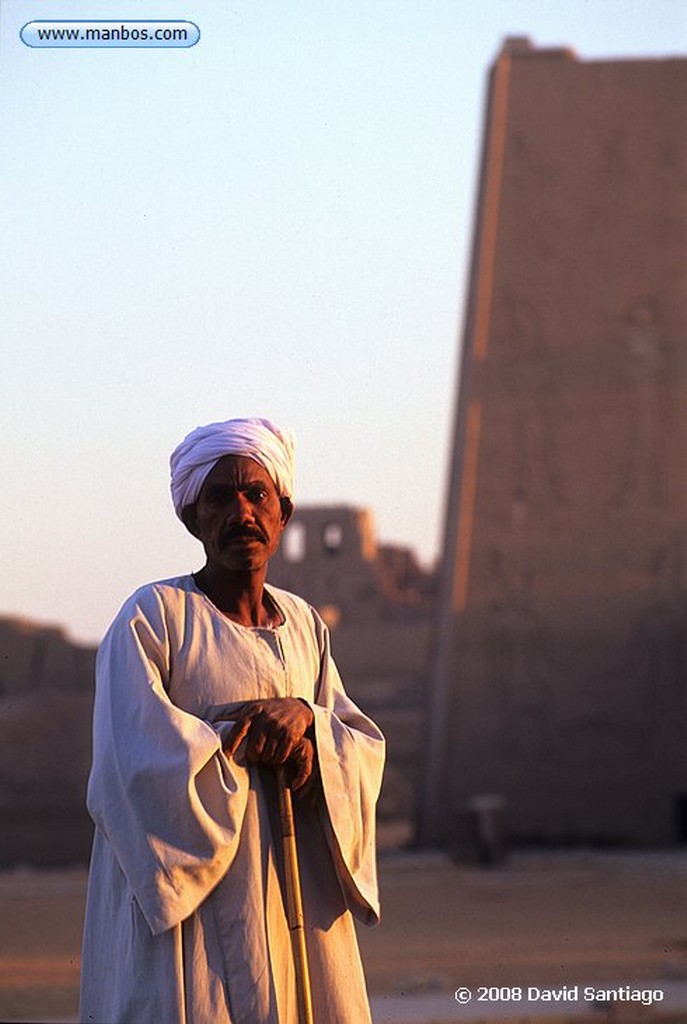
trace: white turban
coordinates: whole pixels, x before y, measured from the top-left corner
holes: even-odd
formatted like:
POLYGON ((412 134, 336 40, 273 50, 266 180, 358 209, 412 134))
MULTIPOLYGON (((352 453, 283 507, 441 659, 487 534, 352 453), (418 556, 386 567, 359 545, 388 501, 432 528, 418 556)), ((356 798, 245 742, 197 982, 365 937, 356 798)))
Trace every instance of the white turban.
POLYGON ((222 456, 235 455, 251 458, 266 469, 274 483, 279 496, 291 499, 293 495, 295 437, 290 429, 281 429, 267 419, 257 418, 239 418, 199 427, 187 435, 170 456, 172 498, 176 514, 180 518, 184 507, 195 503, 207 476, 222 456))

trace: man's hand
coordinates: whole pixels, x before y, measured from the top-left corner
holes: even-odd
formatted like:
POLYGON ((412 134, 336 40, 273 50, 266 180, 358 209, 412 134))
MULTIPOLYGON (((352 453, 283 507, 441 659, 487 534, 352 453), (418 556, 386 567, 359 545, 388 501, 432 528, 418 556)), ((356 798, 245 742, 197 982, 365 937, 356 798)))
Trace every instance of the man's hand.
POLYGON ((306 735, 311 728, 314 717, 312 710, 303 702, 295 698, 286 697, 246 702, 231 710, 231 717, 234 722, 224 748, 227 756, 233 756, 243 739, 247 737, 246 757, 249 761, 270 766, 288 765, 294 773, 290 784, 293 789, 300 789, 312 774, 315 758, 315 749, 310 735, 306 735))

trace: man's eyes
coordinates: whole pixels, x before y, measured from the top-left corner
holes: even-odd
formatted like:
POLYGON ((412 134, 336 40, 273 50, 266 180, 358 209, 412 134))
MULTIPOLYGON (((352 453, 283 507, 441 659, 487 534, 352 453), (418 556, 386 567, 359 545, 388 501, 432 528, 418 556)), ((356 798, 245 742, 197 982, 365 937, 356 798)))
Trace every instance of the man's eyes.
MULTIPOLYGON (((215 504, 223 504, 229 502, 233 497, 235 492, 228 489, 218 489, 210 490, 208 497, 209 501, 215 504)), ((244 493, 248 500, 254 503, 258 503, 264 501, 268 496, 268 490, 261 485, 248 488, 244 493)))

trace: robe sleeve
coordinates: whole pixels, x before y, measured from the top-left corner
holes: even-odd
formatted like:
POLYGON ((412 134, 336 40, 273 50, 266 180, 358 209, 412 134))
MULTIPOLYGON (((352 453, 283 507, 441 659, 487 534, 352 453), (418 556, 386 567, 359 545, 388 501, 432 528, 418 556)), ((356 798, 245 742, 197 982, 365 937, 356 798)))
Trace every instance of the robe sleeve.
POLYGON ((116 618, 99 649, 96 666, 96 693, 93 730, 93 761, 88 787, 87 806, 95 823, 108 839, 117 861, 154 935, 163 932, 190 915, 226 873, 236 853, 248 792, 248 771, 221 753, 221 738, 210 724, 172 704, 164 687, 169 677, 170 648, 163 603, 158 592, 153 588, 136 593, 116 618))
POLYGON ((375 829, 376 823, 375 808, 381 786, 385 755, 385 739, 377 726, 363 714, 346 694, 335 663, 331 655, 328 629, 317 614, 313 612, 321 657, 321 665, 315 704, 311 705, 315 718, 314 723, 318 761, 324 796, 324 824, 330 847, 349 908, 363 923, 373 925, 379 922, 379 901, 377 877, 375 829))

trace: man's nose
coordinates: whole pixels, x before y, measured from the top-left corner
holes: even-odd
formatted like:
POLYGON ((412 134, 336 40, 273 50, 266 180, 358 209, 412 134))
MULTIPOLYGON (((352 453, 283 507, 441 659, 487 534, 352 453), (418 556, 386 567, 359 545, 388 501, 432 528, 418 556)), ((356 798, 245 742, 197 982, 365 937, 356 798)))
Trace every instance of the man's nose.
POLYGON ((230 522, 242 522, 252 520, 252 510, 248 499, 240 493, 235 493, 227 502, 225 510, 225 518, 230 522))

